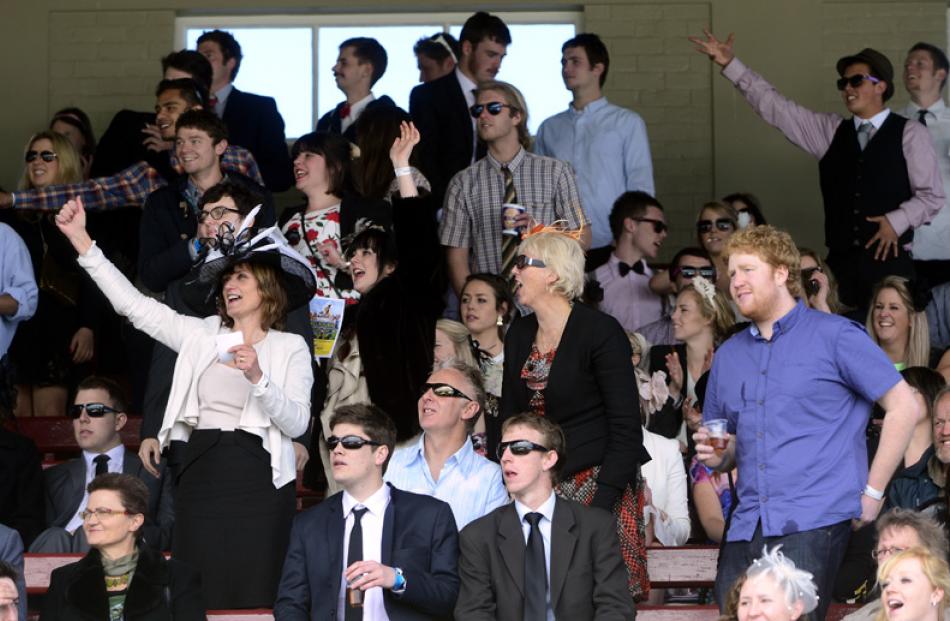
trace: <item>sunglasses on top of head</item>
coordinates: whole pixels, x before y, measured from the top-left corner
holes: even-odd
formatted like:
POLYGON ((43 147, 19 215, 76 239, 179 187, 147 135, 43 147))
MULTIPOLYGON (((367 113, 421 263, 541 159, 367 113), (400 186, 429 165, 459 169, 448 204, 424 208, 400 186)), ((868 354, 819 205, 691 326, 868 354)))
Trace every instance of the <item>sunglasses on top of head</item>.
POLYGON ((99 418, 108 413, 118 413, 118 410, 101 403, 94 402, 92 403, 70 405, 68 409, 68 416, 73 419, 80 418, 84 409, 88 415, 93 418, 99 418))
POLYGON ((500 102, 490 102, 486 104, 476 104, 470 107, 471 116, 476 119, 481 116, 482 112, 487 109, 487 110, 492 116, 496 116, 501 113, 502 109, 508 108, 515 112, 515 108, 511 105, 500 102))
POLYGON ((836 82, 837 89, 841 91, 845 90, 846 86, 850 85, 853 88, 859 88, 865 79, 874 84, 880 83, 880 79, 867 74, 857 74, 852 76, 839 78, 836 82))
POLYGON ((373 440, 365 439, 355 435, 349 435, 341 437, 331 436, 325 440, 330 451, 335 449, 337 445, 342 444, 343 448, 349 450, 357 450, 361 448, 365 445, 376 446, 381 446, 382 444, 373 440))
POLYGON ((58 155, 54 152, 46 150, 40 152, 35 150, 28 150, 25 155, 25 162, 29 163, 34 161, 39 157, 46 163, 52 162, 58 158, 58 155))
POLYGON ((701 220, 697 222, 696 227, 698 232, 702 234, 711 232, 714 226, 720 231, 730 231, 735 229, 735 223, 730 218, 719 218, 714 221, 710 220, 701 220))
POLYGON ((510 450, 513 455, 520 456, 527 455, 533 451, 544 452, 548 452, 548 448, 527 440, 513 440, 499 443, 496 450, 496 456, 500 461, 506 450, 510 450))

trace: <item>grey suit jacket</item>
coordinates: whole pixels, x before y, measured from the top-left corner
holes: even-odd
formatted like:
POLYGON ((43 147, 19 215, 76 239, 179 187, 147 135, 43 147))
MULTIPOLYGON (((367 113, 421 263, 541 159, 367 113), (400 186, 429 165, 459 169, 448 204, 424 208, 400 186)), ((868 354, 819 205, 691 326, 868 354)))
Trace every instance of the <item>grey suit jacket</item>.
POLYGON ((17 571, 18 577, 16 584, 19 595, 19 618, 23 620, 27 619, 27 595, 24 572, 24 547, 20 535, 16 530, 0 524, 0 560, 9 564, 17 571))
MULTIPOLYGON (((145 540, 152 547, 158 550, 169 550, 171 546, 171 537, 174 519, 173 495, 171 477, 165 472, 163 459, 159 469, 161 476, 156 478, 145 469, 138 455, 126 449, 123 465, 123 472, 137 477, 145 483, 149 493, 148 511, 143 529, 145 540)), ((44 471, 46 494, 46 513, 49 527, 66 527, 78 509, 84 494, 86 475, 85 459, 77 458, 50 468, 44 471)))
MULTIPOLYGON (((628 621, 637 615, 627 585, 627 572, 621 556, 614 517, 610 513, 557 497, 552 523, 550 571, 551 606, 557 619, 571 619, 628 621)), ((467 525, 460 534, 459 572, 461 584, 454 617, 468 621, 479 620, 522 621, 524 597, 524 563, 525 541, 514 503, 510 503, 467 525)))

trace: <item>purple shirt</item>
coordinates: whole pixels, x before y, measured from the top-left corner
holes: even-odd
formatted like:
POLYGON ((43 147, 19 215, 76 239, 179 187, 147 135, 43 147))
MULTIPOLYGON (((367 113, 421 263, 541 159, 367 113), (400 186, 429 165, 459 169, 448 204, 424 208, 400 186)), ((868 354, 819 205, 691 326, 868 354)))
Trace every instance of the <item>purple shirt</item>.
MULTIPOLYGON (((834 113, 816 113, 784 97, 761 76, 745 66, 737 57, 723 68, 722 74, 733 83, 762 119, 782 132, 790 141, 818 159, 822 158, 829 148, 838 127, 844 118, 834 113)), ((931 221, 944 204, 945 196, 937 159, 927 128, 916 122, 905 123, 902 143, 912 194, 910 198, 885 215, 898 236, 910 228, 917 228, 931 221)), ((885 114, 875 126, 875 130, 884 122, 885 114)))
POLYGON ((620 259, 612 252, 609 261, 595 270, 594 277, 603 289, 604 297, 599 306, 600 310, 613 316, 627 332, 636 331, 639 327, 657 320, 663 315, 663 300, 649 288, 649 281, 654 272, 644 263, 644 274, 638 274, 631 269, 625 276, 620 276, 619 271, 620 259))
POLYGON ((806 308, 800 300, 793 309, 774 324, 772 340, 764 340, 754 325, 727 340, 715 353, 706 395, 703 419, 728 418, 728 431, 736 436, 737 482, 738 503, 727 537, 727 541, 750 541, 760 518, 763 536, 770 537, 806 531, 860 517, 860 496, 867 482, 868 468, 865 431, 872 405, 902 379, 885 354, 855 321, 806 308))

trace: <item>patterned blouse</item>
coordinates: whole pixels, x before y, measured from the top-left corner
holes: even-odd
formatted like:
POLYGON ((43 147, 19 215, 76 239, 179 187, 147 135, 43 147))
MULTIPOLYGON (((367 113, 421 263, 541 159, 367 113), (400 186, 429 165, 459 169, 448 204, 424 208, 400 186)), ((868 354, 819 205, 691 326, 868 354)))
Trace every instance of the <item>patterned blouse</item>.
POLYGON ((285 236, 294 231, 299 233, 299 241, 292 247, 303 256, 307 257, 317 276, 316 297, 343 298, 349 305, 359 300, 359 293, 352 289, 338 290, 333 284, 339 269, 328 264, 317 255, 318 248, 327 241, 332 242, 337 251, 342 255, 340 228, 340 203, 322 210, 295 214, 285 225, 283 231, 285 236))
POLYGON ((546 387, 550 371, 557 349, 552 349, 545 354, 541 354, 533 344, 532 349, 521 371, 520 377, 525 380, 528 388, 534 392, 529 402, 529 406, 532 412, 541 416, 545 416, 545 408, 544 391, 546 387))

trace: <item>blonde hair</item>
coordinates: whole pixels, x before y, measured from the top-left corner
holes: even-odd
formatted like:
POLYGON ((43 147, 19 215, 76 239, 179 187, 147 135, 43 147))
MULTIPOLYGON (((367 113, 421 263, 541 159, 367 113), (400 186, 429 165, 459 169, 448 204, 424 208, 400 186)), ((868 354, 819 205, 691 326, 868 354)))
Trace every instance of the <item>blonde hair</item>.
POLYGON ((725 295, 717 289, 712 299, 707 298, 695 285, 695 277, 687 286, 677 294, 677 298, 686 294, 690 294, 696 299, 701 316, 706 320, 710 320, 715 344, 720 344, 725 338, 735 323, 734 313, 725 295))
POLYGON ((458 361, 470 367, 478 368, 478 364, 474 356, 471 345, 469 329, 463 324, 453 320, 443 318, 436 321, 436 330, 442 331, 452 341, 454 353, 453 359, 458 361))
MULTIPOLYGON (((944 610, 950 601, 950 569, 945 558, 935 555, 927 549, 922 547, 914 547, 889 557, 878 570, 877 575, 878 584, 882 584, 894 569, 898 563, 910 559, 916 559, 920 564, 922 572, 926 577, 934 590, 939 589, 943 591, 943 595, 937 606, 938 618, 943 620, 944 610)), ((875 621, 886 621, 886 616, 882 609, 875 621)), ((882 587, 881 592, 882 602, 886 596, 882 587)))
POLYGON ((765 576, 772 578, 785 595, 786 605, 791 606, 800 601, 803 606, 802 612, 806 614, 814 610, 818 603, 818 596, 813 574, 802 569, 797 568, 793 561, 789 559, 780 551, 781 545, 777 545, 770 550, 764 545, 762 556, 754 561, 746 571, 747 580, 765 576))
MULTIPOLYGON (((703 211, 708 209, 713 211, 722 216, 732 220, 734 233, 739 230, 738 223, 738 212, 731 204, 719 201, 709 201, 703 205, 697 213, 696 222, 698 223, 702 218, 703 211)), ((699 247, 705 249, 705 244, 703 243, 702 236, 697 229, 696 236, 699 247)))
MULTIPOLYGON (((58 174, 52 183, 60 184, 65 183, 77 183, 83 180, 83 168, 81 158, 78 152, 70 141, 60 134, 50 131, 44 131, 34 134, 26 144, 24 151, 24 157, 37 141, 45 138, 51 142, 53 152, 57 155, 58 167, 58 174)), ((28 166, 25 165, 18 186, 19 190, 35 189, 29 177, 28 166)))
POLYGON ((906 309, 910 320, 908 340, 903 362, 909 367, 917 366, 928 367, 930 354, 929 324, 925 312, 915 310, 908 279, 900 276, 890 275, 878 282, 873 289, 865 325, 868 333, 876 344, 880 345, 879 338, 874 330, 873 319, 874 308, 878 295, 885 289, 892 289, 897 293, 906 309))
POLYGON ((483 91, 495 91, 501 93, 505 99, 505 103, 509 106, 509 115, 520 114, 521 120, 517 127, 519 143, 527 150, 531 148, 531 138, 528 126, 528 111, 526 102, 521 92, 513 84, 497 80, 488 80, 480 82, 474 92, 476 99, 483 91))
POLYGON ((583 292, 584 282, 584 266, 585 262, 584 253, 578 241, 561 233, 550 232, 543 232, 528 236, 523 240, 518 249, 519 254, 531 253, 537 256, 555 275, 557 279, 549 288, 550 292, 572 300, 579 298, 583 292))
POLYGON ((802 289, 800 269, 800 254, 791 236, 786 232, 769 225, 761 225, 737 231, 730 237, 722 254, 723 260, 727 262, 732 254, 741 253, 753 254, 774 268, 785 267, 789 272, 785 283, 788 291, 795 298, 801 298, 803 293, 802 289))

